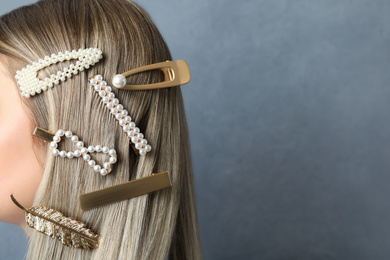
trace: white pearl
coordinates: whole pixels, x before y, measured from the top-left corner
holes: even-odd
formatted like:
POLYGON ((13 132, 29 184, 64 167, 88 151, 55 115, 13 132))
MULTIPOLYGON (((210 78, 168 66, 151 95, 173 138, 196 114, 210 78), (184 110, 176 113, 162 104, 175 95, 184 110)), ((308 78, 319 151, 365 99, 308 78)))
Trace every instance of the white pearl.
POLYGON ((96 145, 98 146, 95 146, 95 151, 97 152, 101 152, 102 151, 102 147, 100 145, 96 145))
POLYGON ((120 121, 119 119, 119 123, 122 127, 123 126, 126 124, 126 120, 122 119, 120 121))
POLYGON ((128 134, 129 137, 133 137, 135 133, 133 131, 129 131, 128 134))
POLYGON ((88 149, 84 147, 80 149, 80 151, 83 155, 84 154, 88 153, 88 149))
POLYGON ((107 108, 112 109, 114 106, 115 105, 111 102, 108 102, 107 104, 107 108))
POLYGON ((94 86, 95 91, 100 91, 101 90, 101 86, 99 85, 95 85, 97 86, 94 86))
POLYGON ((92 153, 95 151, 95 147, 93 146, 89 146, 88 149, 89 152, 92 153))
POLYGON ((100 90, 99 92, 99 96, 103 97, 106 96, 106 92, 104 90, 100 90))
POLYGON ((80 157, 81 156, 81 152, 79 150, 75 150, 77 151, 74 151, 74 156, 76 157, 80 157))
POLYGON ((107 97, 103 97, 102 101, 105 103, 108 103, 109 102, 109 98, 107 97))
POLYGON ((65 135, 64 134, 64 130, 60 129, 59 129, 56 134, 56 135, 61 136, 65 135))
POLYGON ((54 156, 58 156, 59 154, 59 150, 58 149, 54 149, 53 148, 52 153, 54 156))
POLYGON ((146 146, 146 151, 149 151, 147 152, 151 151, 151 146, 149 145, 146 146))
POLYGON ((134 136, 131 138, 131 140, 133 143, 137 143, 138 141, 138 137, 134 136))
POLYGON ((78 137, 74 135, 71 137, 71 141, 74 142, 78 142, 78 137))
POLYGON ((106 173, 108 173, 106 169, 101 169, 100 172, 100 174, 104 176, 108 174, 106 173))
POLYGON ((55 142, 59 142, 60 141, 60 137, 55 135, 54 137, 53 135, 53 141, 55 142))
POLYGON ((96 162, 93 160, 89 160, 88 162, 89 166, 93 167, 94 165, 95 167, 96 162))
POLYGON ((118 109, 116 108, 112 108, 111 111, 112 114, 116 115, 118 113, 118 109))
POLYGON ((109 151, 109 155, 112 156, 114 156, 116 153, 115 149, 110 149, 109 151))
POLYGON ((129 132, 130 131, 130 127, 128 125, 124 125, 123 128, 124 133, 125 132, 129 132))
POLYGON ((105 169, 109 169, 111 167, 110 163, 106 162, 103 164, 103 166, 105 169))
MULTIPOLYGON (((128 115, 128 111, 126 110, 124 110, 120 113, 124 116, 127 116, 128 115)), ((131 120, 130 119, 130 121, 131 121, 131 120)))
POLYGON ((67 153, 64 151, 62 151, 59 153, 60 157, 64 157, 62 158, 66 157, 67 153))
POLYGON ((122 114, 119 113, 115 115, 115 118, 118 120, 122 119, 123 115, 122 117, 122 114))
POLYGON ((69 138, 72 136, 72 132, 70 131, 66 131, 65 134, 66 137, 69 138))
POLYGON ((134 128, 136 126, 134 122, 130 122, 129 125, 129 126, 134 128))
POLYGON ((126 84, 126 77, 121 74, 118 74, 114 76, 112 82, 113 86, 115 86, 117 88, 123 88, 126 84))
POLYGON ((95 77, 97 81, 102 81, 103 77, 102 79, 102 75, 98 75, 95 77))
POLYGON ((145 155, 146 154, 146 150, 145 149, 141 149, 139 152, 140 155, 145 155))
POLYGON ((91 155, 85 154, 83 157, 83 158, 85 161, 89 161, 91 157, 89 156, 91 155))
POLYGON ((108 153, 109 152, 109 148, 106 146, 105 145, 102 149, 103 154, 104 153, 108 153))
POLYGON ((81 148, 83 147, 84 143, 82 141, 78 141, 76 144, 76 147, 81 148))
POLYGON ((50 143, 50 147, 53 148, 57 148, 58 144, 57 146, 57 142, 54 142, 54 141, 50 143))
POLYGON ((144 146, 140 143, 136 143, 135 146, 135 148, 140 149, 144 146))
POLYGON ((99 165, 95 165, 93 168, 95 172, 100 172, 101 168, 99 165))
POLYGON ((117 160, 116 157, 110 157, 109 162, 112 164, 116 163, 117 160))
POLYGON ((111 99, 115 98, 115 94, 111 92, 112 93, 109 93, 108 97, 111 99))
MULTIPOLYGON (((137 136, 139 139, 143 139, 144 137, 145 136, 141 133, 138 133, 137 136)), ((145 139, 145 141, 146 141, 146 140, 145 139)))
POLYGON ((146 145, 147 144, 147 140, 145 139, 144 138, 141 142, 142 145, 146 145))
POLYGON ((119 100, 116 98, 115 98, 111 101, 114 105, 118 105, 119 104, 119 100))
POLYGON ((132 118, 130 116, 126 116, 125 119, 127 122, 131 122, 132 118))
POLYGON ((119 106, 118 104, 116 108, 118 109, 118 111, 122 111, 123 109, 123 105, 119 104, 119 106))
POLYGON ((68 152, 67 155, 68 158, 70 159, 74 157, 74 156, 73 152, 68 152))
POLYGON ((105 87, 105 89, 106 92, 111 92, 112 90, 113 89, 109 86, 105 87))

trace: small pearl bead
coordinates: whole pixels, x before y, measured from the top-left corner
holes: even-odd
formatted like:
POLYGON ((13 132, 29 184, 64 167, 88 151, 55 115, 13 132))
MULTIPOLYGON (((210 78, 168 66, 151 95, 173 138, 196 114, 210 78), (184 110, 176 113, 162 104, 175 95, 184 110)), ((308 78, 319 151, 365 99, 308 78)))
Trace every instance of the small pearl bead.
POLYGON ((81 152, 78 150, 77 149, 74 153, 75 158, 76 157, 80 157, 81 156, 81 152))
POLYGON ((98 75, 95 77, 97 81, 102 81, 103 77, 102 79, 102 75, 98 75))
POLYGON ((131 140, 133 143, 137 143, 138 141, 138 137, 134 136, 131 138, 131 140))
POLYGON ((50 147, 53 148, 57 148, 58 144, 57 146, 57 142, 54 142, 54 141, 50 143, 50 147))
POLYGON ((146 154, 146 150, 145 149, 141 149, 139 152, 140 155, 145 155, 146 154))
POLYGON ((87 148, 84 147, 80 149, 80 152, 83 154, 89 153, 88 152, 87 148))
POLYGON ((104 153, 108 153, 109 152, 109 148, 106 146, 105 145, 102 149, 103 154, 104 153))
POLYGON ((96 162, 93 160, 89 160, 91 161, 88 161, 89 166, 93 167, 94 165, 95 167, 96 162))
POLYGON ((92 153, 96 150, 95 149, 94 146, 89 146, 88 149, 89 152, 92 153))
POLYGON ((89 161, 90 159, 90 155, 86 154, 83 156, 83 158, 85 161, 89 161))
POLYGON ((96 85, 97 84, 97 80, 94 78, 93 77, 90 81, 90 82, 92 85, 96 85))
POLYGON ((104 176, 108 174, 106 173, 108 173, 106 169, 101 169, 100 172, 101 175, 104 176))
POLYGON ((76 147, 81 148, 83 147, 84 143, 82 141, 78 141, 76 144, 76 147))
POLYGON ((64 130, 61 129, 57 131, 56 135, 61 136, 65 135, 64 134, 64 130))
POLYGON ((73 152, 68 152, 67 155, 68 158, 70 159, 74 157, 74 156, 73 152))
POLYGON ((131 120, 132 120, 130 116, 126 116, 125 119, 127 122, 131 122, 131 120))
POLYGON ((134 128, 136 126, 134 122, 130 122, 129 125, 129 126, 134 128))
POLYGON ((146 146, 146 151, 149 151, 147 152, 151 151, 151 146, 149 145, 146 146))
POLYGON ((115 94, 111 92, 111 94, 110 92, 108 96, 110 99, 114 99, 115 98, 115 94))
POLYGON ((119 113, 115 115, 115 118, 118 120, 122 119, 123 115, 122 117, 122 114, 119 114, 119 113))
POLYGON ((109 102, 109 98, 107 97, 103 97, 102 101, 105 103, 108 103, 109 102))
POLYGON ((115 86, 117 88, 123 88, 126 84, 126 77, 121 74, 118 74, 114 76, 112 82, 113 86, 115 86))
POLYGON ((140 143, 136 143, 135 146, 137 149, 140 149, 144 146, 140 143))
POLYGON ((59 142, 60 141, 60 137, 55 135, 53 138, 54 143, 55 142, 59 142))
POLYGON ((100 90, 99 92, 99 96, 103 97, 106 96, 106 92, 104 90, 100 90))
POLYGON ((126 120, 122 119, 120 121, 119 119, 119 123, 122 127, 123 126, 126 124, 126 120))
POLYGON ((59 154, 59 150, 57 149, 53 149, 52 153, 54 156, 58 156, 59 154))
POLYGON ((141 133, 138 133, 137 136, 139 139, 143 139, 144 137, 145 136, 141 133))
POLYGON ((62 151, 59 153, 60 157, 64 157, 62 158, 66 157, 67 153, 64 151, 62 151))
POLYGON ((130 127, 128 125, 124 125, 126 126, 123 126, 123 131, 125 132, 129 132, 130 131, 130 127))
POLYGON ((111 92, 112 90, 113 89, 109 86, 105 87, 105 89, 106 92, 111 92))
POLYGON ((135 133, 133 131, 129 131, 128 134, 129 137, 133 137, 135 133))
MULTIPOLYGON (((128 111, 126 110, 124 110, 120 113, 124 116, 127 116, 128 115, 128 111)), ((131 120, 130 119, 130 121, 131 121, 131 120)))
POLYGON ((102 147, 100 145, 96 145, 98 146, 95 146, 95 151, 97 152, 101 152, 102 151, 102 147))
POLYGON ((112 102, 114 105, 118 105, 119 104, 119 100, 116 98, 115 97, 112 101, 112 102))
POLYGON ((108 103, 107 104, 107 108, 112 109, 114 106, 115 105, 111 102, 110 102, 108 103))
POLYGON ((147 144, 147 140, 145 139, 144 138, 141 142, 142 145, 146 145, 147 144))
POLYGON ((116 163, 117 160, 116 157, 110 157, 109 162, 109 163, 113 164, 116 163))
POLYGON ((110 163, 106 162, 103 164, 103 166, 105 169, 109 169, 111 167, 110 163))
POLYGON ((100 172, 101 168, 99 165, 95 165, 93 168, 95 172, 100 172))
POLYGON ((110 149, 109 151, 109 155, 112 156, 114 156, 116 153, 115 149, 110 149))
POLYGON ((78 142, 78 137, 74 135, 71 137, 71 141, 74 142, 78 142))
POLYGON ((72 136, 72 132, 70 131, 66 131, 65 134, 66 137, 69 138, 72 136))

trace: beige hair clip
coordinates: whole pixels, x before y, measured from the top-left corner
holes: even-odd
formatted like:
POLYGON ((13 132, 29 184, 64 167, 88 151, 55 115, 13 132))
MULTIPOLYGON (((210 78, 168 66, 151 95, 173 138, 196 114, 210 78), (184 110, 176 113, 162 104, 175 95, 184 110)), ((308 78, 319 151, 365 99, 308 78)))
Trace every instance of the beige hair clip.
POLYGON ((186 84, 189 82, 191 77, 189 67, 187 62, 183 60, 176 61, 169 61, 151 64, 130 70, 121 74, 114 75, 112 82, 113 86, 120 89, 131 90, 147 90, 165 88, 169 87, 173 87, 186 84), (153 70, 157 70, 157 69, 161 70, 164 74, 165 78, 163 82, 156 83, 143 85, 126 85, 126 77, 142 72, 153 70))

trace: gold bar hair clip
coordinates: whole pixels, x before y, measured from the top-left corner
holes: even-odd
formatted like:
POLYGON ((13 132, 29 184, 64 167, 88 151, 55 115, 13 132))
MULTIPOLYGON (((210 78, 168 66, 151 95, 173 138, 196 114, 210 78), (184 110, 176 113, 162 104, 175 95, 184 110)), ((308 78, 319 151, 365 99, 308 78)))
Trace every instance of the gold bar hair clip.
POLYGON ((170 188, 172 185, 169 176, 168 171, 167 171, 130 181, 125 183, 106 188, 92 192, 83 194, 79 196, 80 205, 82 210, 89 210, 98 207, 143 195, 159 190, 166 188, 170 188))
POLYGON ((187 62, 183 60, 178 60, 176 61, 169 61, 157 63, 152 64, 136 68, 128 71, 121 74, 118 74, 113 77, 112 84, 114 86, 117 88, 127 90, 145 90, 165 88, 169 87, 173 87, 186 84, 189 82, 191 77, 189 67, 187 62), (141 85, 126 85, 126 78, 137 73, 159 69, 164 73, 165 78, 163 82, 141 85))

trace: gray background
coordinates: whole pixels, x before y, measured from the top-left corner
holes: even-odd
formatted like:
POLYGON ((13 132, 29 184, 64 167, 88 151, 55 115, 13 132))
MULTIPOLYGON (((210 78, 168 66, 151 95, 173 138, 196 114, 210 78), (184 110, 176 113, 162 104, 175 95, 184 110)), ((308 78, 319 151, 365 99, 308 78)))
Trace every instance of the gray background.
MULTIPOLYGON (((175 59, 187 59, 192 73, 192 83, 183 87, 191 136, 201 235, 205 259, 390 259, 390 86, 390 1, 370 0, 294 0, 252 0, 138 1, 151 15, 168 43, 175 59)), ((0 259, 21 259, 25 252, 19 241, 26 241, 22 230, 6 224, 0 224, 0 259)), ((32 1, 15 0, 2 5, 2 13, 32 1)))

